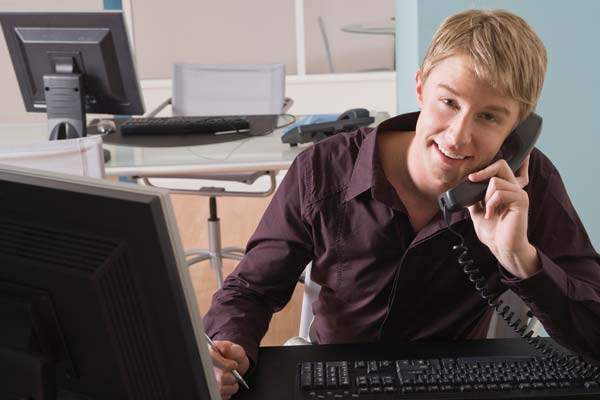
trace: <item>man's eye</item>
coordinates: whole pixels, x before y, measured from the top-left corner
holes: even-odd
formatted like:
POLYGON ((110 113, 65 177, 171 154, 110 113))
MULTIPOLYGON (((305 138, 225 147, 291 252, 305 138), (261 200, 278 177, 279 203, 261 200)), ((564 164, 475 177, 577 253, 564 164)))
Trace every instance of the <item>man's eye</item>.
POLYGON ((496 119, 494 115, 490 113, 482 113, 481 116, 481 118, 487 121, 496 121, 496 119))
POLYGON ((442 102, 446 105, 450 107, 455 108, 457 107, 457 103, 452 99, 442 99, 442 102))

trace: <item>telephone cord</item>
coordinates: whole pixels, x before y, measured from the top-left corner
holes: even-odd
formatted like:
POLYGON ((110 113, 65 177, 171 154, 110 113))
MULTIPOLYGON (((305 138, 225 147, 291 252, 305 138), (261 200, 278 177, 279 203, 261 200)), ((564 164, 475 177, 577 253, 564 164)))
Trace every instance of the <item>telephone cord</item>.
POLYGON ((569 371, 577 373, 584 379, 600 380, 600 367, 591 365, 580 357, 574 356, 568 356, 557 350, 549 343, 543 340, 539 337, 534 337, 533 330, 527 331, 527 322, 522 322, 520 318, 515 318, 515 314, 508 305, 503 305, 504 301, 500 297, 502 293, 489 289, 485 281, 485 277, 481 271, 476 267, 475 262, 468 254, 469 249, 464 243, 464 237, 450 226, 447 209, 444 204, 442 211, 448 230, 460 239, 460 244, 453 245, 452 249, 459 252, 458 261, 464 272, 468 277, 469 281, 473 283, 475 288, 482 298, 520 337, 524 339, 542 353, 547 356, 549 360, 558 359, 562 367, 565 367, 569 371))

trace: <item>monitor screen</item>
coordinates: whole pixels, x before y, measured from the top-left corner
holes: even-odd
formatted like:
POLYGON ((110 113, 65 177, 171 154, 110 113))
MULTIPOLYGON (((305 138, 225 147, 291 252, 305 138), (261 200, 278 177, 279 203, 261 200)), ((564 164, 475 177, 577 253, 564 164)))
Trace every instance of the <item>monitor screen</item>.
POLYGON ((141 186, 1 166, 0 171, 0 345, 0 385, 4 398, 52 399, 56 398, 107 399, 220 399, 198 309, 167 192, 141 186))
POLYGON ((46 13, 0 12, 0 21, 26 109, 32 112, 47 112, 50 122, 58 117, 60 123, 68 122, 76 130, 82 130, 78 136, 85 136, 85 113, 99 113, 132 115, 143 114, 144 109, 122 12, 110 11, 86 13, 46 13))

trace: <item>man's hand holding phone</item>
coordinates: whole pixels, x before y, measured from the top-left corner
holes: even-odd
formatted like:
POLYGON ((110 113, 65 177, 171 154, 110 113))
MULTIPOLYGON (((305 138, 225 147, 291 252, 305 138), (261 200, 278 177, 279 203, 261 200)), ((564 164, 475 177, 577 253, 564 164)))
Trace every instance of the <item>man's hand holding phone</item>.
POLYGON ((506 270, 518 278, 525 279, 536 273, 540 269, 537 251, 529 242, 527 235, 529 200, 527 192, 523 189, 529 182, 528 173, 529 157, 527 157, 515 175, 505 160, 500 159, 481 170, 468 175, 469 181, 476 182, 489 180, 484 202, 480 202, 468 207, 479 240, 489 248, 506 270))
POLYGON ((227 400, 239 390, 239 385, 233 373, 234 369, 243 375, 249 368, 249 360, 243 347, 232 342, 228 341, 213 341, 221 354, 216 350, 209 346, 209 349, 217 382, 219 386, 221 396, 223 400, 227 400))

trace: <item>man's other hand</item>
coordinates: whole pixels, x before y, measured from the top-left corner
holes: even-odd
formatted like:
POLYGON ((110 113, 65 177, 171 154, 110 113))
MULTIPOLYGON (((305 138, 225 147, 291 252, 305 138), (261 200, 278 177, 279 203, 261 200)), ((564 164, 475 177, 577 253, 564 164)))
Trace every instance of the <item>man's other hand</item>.
POLYGON ((239 390, 239 385, 231 371, 235 369, 243 376, 249 368, 249 360, 243 347, 232 342, 228 341, 215 341, 215 343, 223 355, 223 356, 209 346, 209 349, 217 382, 219 386, 221 396, 223 400, 229 400, 233 394, 239 390))

